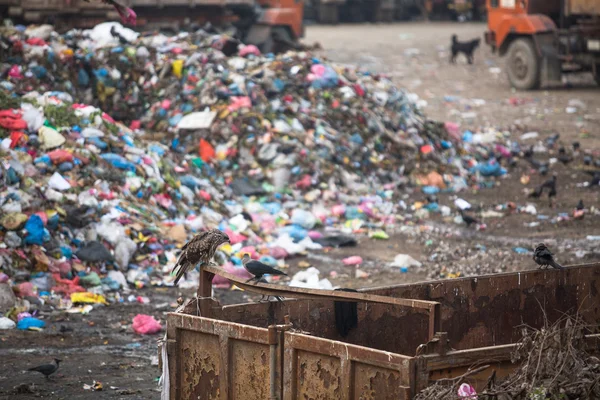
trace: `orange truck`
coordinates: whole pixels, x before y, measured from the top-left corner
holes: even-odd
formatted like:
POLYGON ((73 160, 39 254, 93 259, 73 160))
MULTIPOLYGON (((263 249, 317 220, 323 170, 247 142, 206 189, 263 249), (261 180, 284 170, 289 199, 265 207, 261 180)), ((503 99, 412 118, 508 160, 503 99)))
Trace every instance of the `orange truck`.
POLYGON ((486 42, 501 56, 506 56, 506 69, 511 84, 518 89, 526 90, 539 88, 542 83, 560 82, 564 73, 591 72, 600 85, 600 0, 487 0, 488 22, 488 30, 485 35, 486 42))
MULTIPOLYGON (((230 23, 236 26, 239 38, 246 43, 258 45, 264 51, 268 52, 274 49, 279 42, 293 47, 304 33, 303 24, 303 0, 120 0, 121 3, 134 9, 138 16, 138 24, 142 27, 159 27, 177 29, 183 26, 209 22, 216 26, 230 23)), ((110 20, 120 20, 113 7, 98 0, 0 0, 0 19, 10 18, 20 23, 51 23, 59 30, 67 30, 71 28, 86 28, 110 20)))

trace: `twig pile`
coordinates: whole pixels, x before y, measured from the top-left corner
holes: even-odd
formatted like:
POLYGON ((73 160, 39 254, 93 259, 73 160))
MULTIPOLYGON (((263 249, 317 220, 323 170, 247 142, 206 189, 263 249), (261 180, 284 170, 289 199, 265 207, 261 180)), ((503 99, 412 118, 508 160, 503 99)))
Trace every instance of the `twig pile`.
MULTIPOLYGON (((547 326, 541 329, 523 328, 522 337, 511 356, 511 362, 520 364, 518 369, 500 382, 496 383, 493 375, 488 381, 487 387, 478 393, 478 400, 510 400, 575 399, 582 400, 600 399, 600 359, 587 353, 584 337, 585 332, 589 333, 589 329, 579 317, 565 316, 551 326, 547 326)), ((457 389, 467 376, 474 374, 476 370, 454 379, 438 382, 422 391, 415 399, 420 400, 442 399, 446 400, 461 399, 457 394, 457 389)))

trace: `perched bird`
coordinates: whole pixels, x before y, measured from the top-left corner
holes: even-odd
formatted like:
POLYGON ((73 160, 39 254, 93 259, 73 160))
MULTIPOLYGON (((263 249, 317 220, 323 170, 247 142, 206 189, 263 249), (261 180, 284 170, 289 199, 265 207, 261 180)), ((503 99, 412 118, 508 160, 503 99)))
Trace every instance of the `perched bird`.
POLYGON ((478 224, 479 222, 478 220, 471 216, 467 214, 461 209, 459 211, 464 222, 466 223, 467 227, 469 227, 473 224, 478 224))
POLYGON ((199 263, 208 264, 214 256, 217 249, 221 245, 229 242, 229 238, 227 234, 217 229, 213 229, 208 231, 202 232, 193 238, 183 246, 182 251, 177 262, 171 272, 172 275, 176 271, 176 277, 174 284, 176 285, 188 269, 193 268, 199 263))
POLYGON ((252 260, 247 253, 242 257, 242 261, 244 268, 251 274, 255 276, 247 281, 248 282, 255 280, 260 281, 264 275, 283 275, 287 276, 287 274, 281 271, 267 265, 259 261, 252 260))
POLYGON ((535 248, 533 259, 539 266, 544 267, 550 266, 557 269, 563 269, 563 267, 555 261, 553 255, 546 246, 545 244, 541 243, 535 248))
POLYGON ((59 365, 62 360, 54 358, 55 364, 46 364, 35 367, 28 369, 28 371, 33 371, 38 372, 44 375, 45 375, 46 379, 48 379, 50 375, 51 375, 57 371, 59 367, 59 365))

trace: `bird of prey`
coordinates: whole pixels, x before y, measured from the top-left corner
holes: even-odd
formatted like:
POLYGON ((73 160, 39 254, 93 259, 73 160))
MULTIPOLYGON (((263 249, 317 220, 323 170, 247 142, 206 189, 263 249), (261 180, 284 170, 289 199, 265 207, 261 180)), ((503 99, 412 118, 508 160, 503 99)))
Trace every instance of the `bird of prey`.
POLYGON ((48 379, 50 375, 51 375, 57 371, 59 367, 59 365, 62 360, 58 359, 54 359, 55 364, 46 364, 35 367, 28 369, 28 371, 33 371, 38 372, 44 375, 45 375, 46 379, 48 379))
POLYGON ((227 234, 217 229, 213 229, 208 231, 202 232, 193 238, 183 246, 182 251, 177 262, 171 272, 172 275, 176 271, 176 277, 174 284, 176 285, 183 276, 190 268, 194 268, 198 263, 207 264, 211 261, 218 247, 225 243, 229 243, 229 238, 227 234))
POLYGON ((541 267, 545 267, 550 266, 557 269, 563 269, 563 267, 555 261, 553 255, 546 246, 545 244, 541 243, 535 248, 533 257, 534 261, 541 267))
POLYGON ((242 262, 244 267, 250 274, 254 275, 254 278, 250 278, 247 282, 254 280, 258 281, 263 278, 264 275, 283 275, 287 276, 287 274, 281 271, 267 265, 259 261, 252 260, 247 253, 242 257, 242 262))

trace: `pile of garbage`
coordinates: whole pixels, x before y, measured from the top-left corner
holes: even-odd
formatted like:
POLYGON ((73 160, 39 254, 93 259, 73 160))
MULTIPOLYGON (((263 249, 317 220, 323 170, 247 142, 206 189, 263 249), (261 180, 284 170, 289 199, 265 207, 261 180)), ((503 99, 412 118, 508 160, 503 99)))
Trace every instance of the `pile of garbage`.
POLYGON ((567 398, 593 399, 600 397, 600 389, 597 384, 600 370, 600 360, 587 351, 585 335, 589 332, 589 326, 578 316, 566 315, 554 323, 541 329, 526 327, 522 328, 522 337, 511 356, 511 361, 518 366, 515 371, 505 378, 496 380, 495 372, 491 375, 485 388, 478 393, 467 383, 470 376, 489 368, 489 365, 474 369, 456 378, 439 381, 420 392, 416 398, 420 400, 439 399, 524 399, 567 398))
MULTIPOLYGON (((21 298, 45 296, 62 300, 61 307, 89 311, 90 305, 122 300, 121 293, 131 287, 171 284, 170 270, 182 245, 197 231, 216 227, 228 233, 232 245, 223 247, 216 258, 228 271, 244 276, 239 257, 244 252, 273 266, 296 254, 355 241, 349 234, 370 232, 372 237, 387 239, 386 229, 394 226, 406 205, 401 199, 404 187, 418 185, 426 196, 442 191, 457 192, 473 185, 490 186, 485 180, 507 173, 498 160, 511 157, 511 149, 489 144, 503 134, 494 131, 463 138, 456 126, 428 121, 419 110, 420 99, 395 87, 387 77, 323 61, 307 52, 289 52, 278 56, 261 54, 256 47, 240 45, 233 39, 201 30, 170 37, 158 34, 140 35, 116 23, 104 23, 88 31, 72 31, 60 36, 49 26, 3 28, 0 73, 0 183, 0 284, 9 282, 21 298)), ((323 281, 311 276, 298 282, 323 281)), ((197 283, 193 276, 180 287, 197 283)))

